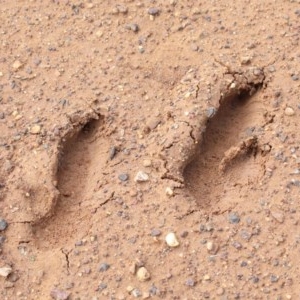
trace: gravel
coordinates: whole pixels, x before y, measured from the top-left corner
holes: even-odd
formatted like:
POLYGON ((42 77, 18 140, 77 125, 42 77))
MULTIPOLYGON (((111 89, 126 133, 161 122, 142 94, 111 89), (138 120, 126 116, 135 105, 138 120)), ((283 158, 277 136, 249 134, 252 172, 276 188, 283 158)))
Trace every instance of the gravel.
POLYGON ((70 296, 70 292, 65 291, 57 289, 56 287, 55 289, 51 290, 50 295, 53 299, 58 300, 68 300, 70 296))
POLYGON ((118 176, 119 180, 124 182, 128 180, 129 179, 129 175, 127 173, 123 173, 118 176))
POLYGON ((234 212, 230 212, 228 218, 230 223, 232 224, 236 224, 240 222, 240 218, 238 214, 234 212))
POLYGON ((161 235, 161 231, 158 229, 152 229, 151 232, 151 236, 156 237, 160 236, 161 235))
POLYGON ((107 271, 110 267, 110 265, 106 263, 101 263, 98 269, 100 271, 98 272, 103 272, 107 271))
POLYGON ((188 278, 185 283, 185 285, 192 287, 195 286, 195 281, 193 279, 189 278, 188 278))
POLYGON ((7 221, 1 218, 0 219, 0 231, 2 231, 7 230, 5 229, 9 226, 8 225, 7 221))
POLYGON ((159 10, 159 9, 155 7, 152 7, 148 9, 148 14, 154 16, 158 15, 160 11, 159 10))

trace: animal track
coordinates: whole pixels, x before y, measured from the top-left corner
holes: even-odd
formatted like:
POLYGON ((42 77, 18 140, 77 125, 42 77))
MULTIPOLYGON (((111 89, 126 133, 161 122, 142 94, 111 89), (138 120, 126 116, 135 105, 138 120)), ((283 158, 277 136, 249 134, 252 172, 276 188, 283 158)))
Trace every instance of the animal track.
POLYGON ((257 184, 264 171, 263 157, 258 154, 259 150, 259 139, 256 137, 262 134, 265 122, 264 115, 264 107, 261 101, 259 92, 251 96, 241 94, 229 97, 222 102, 217 112, 212 118, 208 120, 207 126, 203 136, 202 142, 196 151, 194 159, 184 170, 184 176, 187 188, 196 199, 201 208, 211 208, 218 211, 218 202, 222 201, 222 207, 229 209, 236 203, 239 197, 243 197, 243 193, 246 193, 249 186, 253 188, 257 184))
POLYGON ((99 120, 93 120, 88 122, 79 132, 71 134, 66 140, 63 146, 60 154, 58 171, 57 175, 58 189, 60 194, 52 216, 35 225, 34 228, 38 242, 41 247, 50 245, 66 244, 68 239, 72 238, 79 228, 88 230, 88 224, 91 217, 91 210, 87 208, 85 204, 92 196, 98 186, 102 171, 107 161, 109 149, 109 142, 102 132, 104 123, 102 118, 99 120))

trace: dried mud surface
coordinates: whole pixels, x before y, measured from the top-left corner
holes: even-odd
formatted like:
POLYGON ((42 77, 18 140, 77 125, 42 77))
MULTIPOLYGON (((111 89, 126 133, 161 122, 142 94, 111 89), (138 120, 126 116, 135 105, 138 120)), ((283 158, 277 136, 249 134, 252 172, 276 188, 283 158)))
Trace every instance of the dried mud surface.
POLYGON ((0 299, 62 299, 78 300, 117 299, 299 299, 299 240, 300 137, 299 128, 300 100, 299 1, 253 1, 239 0, 232 4, 227 1, 78 1, 57 0, 47 1, 2 1, 0 9, 1 30, 0 87, 0 299), (164 239, 170 231, 175 234, 179 245, 171 248, 164 239))

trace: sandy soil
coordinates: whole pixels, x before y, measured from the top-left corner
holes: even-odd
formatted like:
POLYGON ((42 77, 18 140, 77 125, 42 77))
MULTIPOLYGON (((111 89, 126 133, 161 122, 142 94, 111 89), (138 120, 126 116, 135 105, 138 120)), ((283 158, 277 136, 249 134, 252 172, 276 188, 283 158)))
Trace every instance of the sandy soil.
POLYGON ((127 1, 3 0, 0 7, 1 30, 0 87, 0 299, 21 299, 91 300, 104 299, 300 299, 299 243, 300 134, 299 127, 300 103, 300 0, 275 0, 199 1, 179 0, 127 1), (165 241, 168 233, 175 233, 170 245, 165 241))

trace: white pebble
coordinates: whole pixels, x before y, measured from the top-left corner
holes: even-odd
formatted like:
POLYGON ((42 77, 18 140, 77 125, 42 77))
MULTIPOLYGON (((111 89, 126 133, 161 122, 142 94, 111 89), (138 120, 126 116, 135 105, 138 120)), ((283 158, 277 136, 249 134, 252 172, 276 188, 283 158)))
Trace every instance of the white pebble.
POLYGON ((6 277, 12 272, 12 268, 8 266, 3 266, 5 267, 1 267, 0 270, 0 276, 5 277, 6 277))
POLYGON ((41 126, 37 125, 33 125, 30 130, 31 133, 34 134, 39 134, 41 130, 41 126))
POLYGON ((152 164, 151 160, 147 159, 146 158, 143 162, 143 166, 146 167, 151 167, 152 165, 152 164))
POLYGON ((151 276, 147 269, 144 267, 142 267, 138 269, 137 273, 137 277, 139 281, 143 282, 149 280, 150 280, 151 276))
POLYGON ((294 109, 290 107, 286 107, 285 111, 285 115, 289 116, 293 116, 295 114, 294 109))
POLYGON ((174 192, 172 188, 171 187, 167 187, 165 191, 166 193, 166 195, 171 196, 175 195, 174 194, 174 192))
POLYGON ((167 234, 165 238, 165 240, 168 246, 171 247, 178 247, 179 245, 179 243, 175 234, 176 233, 171 232, 167 234))
POLYGON ((136 175, 134 179, 135 182, 145 182, 149 180, 149 175, 146 173, 142 171, 139 171, 136 175))

